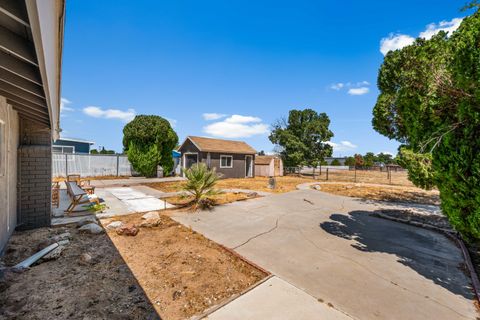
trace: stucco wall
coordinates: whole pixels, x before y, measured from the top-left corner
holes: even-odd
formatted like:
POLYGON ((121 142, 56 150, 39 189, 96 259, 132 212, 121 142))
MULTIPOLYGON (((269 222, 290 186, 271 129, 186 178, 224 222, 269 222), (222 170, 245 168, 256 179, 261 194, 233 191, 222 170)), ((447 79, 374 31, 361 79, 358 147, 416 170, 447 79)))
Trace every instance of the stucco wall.
POLYGON ((11 106, 6 103, 6 99, 0 95, 0 121, 4 127, 3 143, 0 143, 0 153, 1 157, 0 161, 4 163, 5 167, 0 174, 0 251, 1 253, 9 237, 13 231, 16 225, 17 199, 17 151, 19 140, 19 122, 17 112, 13 110, 11 106))

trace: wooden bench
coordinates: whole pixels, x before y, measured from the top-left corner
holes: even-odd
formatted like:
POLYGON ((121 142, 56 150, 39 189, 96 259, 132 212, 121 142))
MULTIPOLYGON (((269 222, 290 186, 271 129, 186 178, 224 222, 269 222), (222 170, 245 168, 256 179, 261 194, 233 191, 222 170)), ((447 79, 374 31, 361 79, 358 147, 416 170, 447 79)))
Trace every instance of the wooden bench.
MULTIPOLYGON (((65 181, 67 188, 67 193, 70 195, 71 199, 71 203, 67 209, 66 208, 65 212, 71 214, 73 211, 78 205, 88 203, 94 202, 98 204, 99 204, 99 199, 97 198, 89 198, 87 192, 80 187, 75 181, 65 181)), ((85 211, 87 210, 83 210, 81 211, 85 211)))

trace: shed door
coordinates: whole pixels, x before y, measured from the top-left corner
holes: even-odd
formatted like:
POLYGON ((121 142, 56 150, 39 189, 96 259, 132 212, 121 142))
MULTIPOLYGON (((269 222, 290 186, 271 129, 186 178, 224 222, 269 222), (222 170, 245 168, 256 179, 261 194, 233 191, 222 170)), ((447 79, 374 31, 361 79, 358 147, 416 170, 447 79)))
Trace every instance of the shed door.
POLYGON ((185 157, 185 168, 190 168, 190 167, 198 162, 198 154, 186 154, 185 157))

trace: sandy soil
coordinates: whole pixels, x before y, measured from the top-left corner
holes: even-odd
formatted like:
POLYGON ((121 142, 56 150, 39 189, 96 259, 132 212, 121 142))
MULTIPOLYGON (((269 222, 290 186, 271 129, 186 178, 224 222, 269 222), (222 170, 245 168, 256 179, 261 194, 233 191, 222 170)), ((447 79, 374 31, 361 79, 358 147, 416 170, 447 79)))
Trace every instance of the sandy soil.
MULTIPOLYGON (((315 181, 310 178, 292 176, 286 176, 282 177, 276 177, 277 188, 272 190, 268 188, 268 177, 261 177, 237 179, 222 179, 217 182, 216 188, 223 189, 242 189, 255 191, 276 192, 278 193, 291 191, 295 190, 298 184, 315 181)), ((165 192, 170 192, 181 191, 185 182, 181 181, 177 181, 173 182, 168 182, 154 183, 146 184, 149 186, 165 192)))
MULTIPOLYGON (((235 192, 237 193, 228 192, 215 195, 208 197, 215 201, 215 205, 219 205, 233 202, 237 201, 241 201, 258 197, 256 194, 250 194, 235 192)), ((194 196, 177 196, 175 197, 169 197, 164 199, 169 203, 178 206, 184 206, 189 204, 192 200, 194 196)))
POLYGON ((4 265, 11 267, 46 246, 45 240, 53 236, 67 231, 71 233, 72 237, 69 244, 58 259, 45 262, 33 266, 25 272, 16 274, 9 274, 5 283, 0 288, 0 319, 158 319, 158 315, 130 270, 106 234, 94 235, 87 235, 78 233, 76 228, 58 228, 52 229, 43 228, 22 232, 15 232, 7 245, 6 254, 1 260, 4 265), (93 259, 87 263, 81 256, 87 252, 93 259))
MULTIPOLYGON (((241 292, 266 276, 265 273, 255 268, 201 235, 177 223, 163 214, 160 225, 152 228, 141 228, 137 236, 133 237, 121 236, 110 230, 108 234, 118 250, 127 263, 157 311, 165 319, 184 319, 200 313, 228 298, 241 292)), ((121 222, 141 224, 141 214, 135 214, 121 217, 121 222)), ((103 224, 110 223, 106 219, 103 224)))
POLYGON ((430 204, 439 205, 440 201, 439 196, 439 192, 435 190, 428 191, 418 188, 413 187, 391 186, 372 186, 350 183, 334 184, 330 183, 320 184, 320 191, 340 195, 360 198, 365 199, 385 201, 396 202, 410 202, 424 204, 430 204))

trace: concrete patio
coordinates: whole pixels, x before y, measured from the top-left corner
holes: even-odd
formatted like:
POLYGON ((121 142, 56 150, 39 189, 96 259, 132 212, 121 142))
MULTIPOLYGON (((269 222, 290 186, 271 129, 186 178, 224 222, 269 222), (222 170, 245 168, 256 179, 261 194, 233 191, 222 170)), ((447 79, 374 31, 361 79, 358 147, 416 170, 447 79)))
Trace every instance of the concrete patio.
MULTIPOLYGON (((478 315, 473 302, 474 297, 470 285, 470 280, 459 267, 463 262, 462 253, 451 240, 439 233, 370 216, 368 214, 384 206, 379 203, 368 203, 351 198, 336 196, 312 190, 301 190, 217 207, 211 212, 203 212, 193 215, 175 214, 174 219, 237 252, 272 273, 282 281, 277 290, 266 282, 210 315, 208 319, 328 319, 332 318, 377 319, 476 319, 478 315), (302 314, 299 310, 309 310, 313 312, 302 314), (301 294, 311 298, 300 299, 301 294)), ((429 211, 436 208, 422 208, 429 211)))

